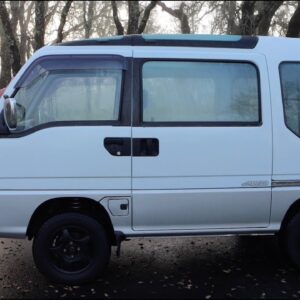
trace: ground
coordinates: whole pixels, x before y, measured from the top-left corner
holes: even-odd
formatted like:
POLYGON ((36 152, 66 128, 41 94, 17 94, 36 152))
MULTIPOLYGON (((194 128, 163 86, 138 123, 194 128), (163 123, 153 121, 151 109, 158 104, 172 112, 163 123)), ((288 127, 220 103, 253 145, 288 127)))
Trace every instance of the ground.
POLYGON ((159 298, 202 298, 206 299, 221 298, 300 298, 300 274, 285 259, 279 249, 276 237, 272 236, 230 236, 232 237, 146 238, 133 239, 122 244, 121 257, 117 258, 113 247, 111 262, 104 276, 96 281, 85 286, 69 286, 52 284, 40 274, 34 265, 31 253, 31 242, 24 240, 18 240, 4 239, 0 240, 0 298, 12 298, 119 298, 159 298))

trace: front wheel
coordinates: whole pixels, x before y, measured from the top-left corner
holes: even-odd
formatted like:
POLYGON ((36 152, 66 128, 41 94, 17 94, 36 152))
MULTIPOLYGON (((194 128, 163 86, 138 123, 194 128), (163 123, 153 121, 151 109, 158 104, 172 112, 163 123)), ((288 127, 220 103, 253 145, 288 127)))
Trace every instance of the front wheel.
POLYGON ((62 213, 47 220, 41 227, 34 239, 33 246, 33 257, 36 265, 41 272, 52 281, 67 284, 78 284, 94 280, 105 268, 109 262, 111 249, 109 240, 103 226, 91 217, 78 213, 62 213))

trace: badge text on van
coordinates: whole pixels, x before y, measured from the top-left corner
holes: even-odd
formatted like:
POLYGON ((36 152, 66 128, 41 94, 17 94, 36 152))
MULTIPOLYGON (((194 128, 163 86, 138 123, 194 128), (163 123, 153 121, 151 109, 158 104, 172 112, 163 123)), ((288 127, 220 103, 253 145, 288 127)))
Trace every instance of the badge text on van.
POLYGON ((247 181, 241 184, 243 185, 240 186, 245 187, 264 187, 268 186, 269 182, 266 180, 249 180, 251 181, 247 181))

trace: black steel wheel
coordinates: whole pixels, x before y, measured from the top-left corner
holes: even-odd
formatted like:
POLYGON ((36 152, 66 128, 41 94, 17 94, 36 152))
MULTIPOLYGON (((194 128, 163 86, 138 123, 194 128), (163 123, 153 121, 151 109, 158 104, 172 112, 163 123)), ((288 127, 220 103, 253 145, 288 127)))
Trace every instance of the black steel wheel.
POLYGON ((51 280, 56 282, 72 284, 78 284, 90 281, 96 278, 106 267, 109 261, 110 255, 110 244, 103 226, 93 218, 79 213, 64 213, 55 216, 46 221, 40 229, 34 239, 33 246, 33 254, 34 260, 39 270, 47 277, 51 280))
POLYGON ((300 271, 300 213, 297 213, 288 223, 284 229, 282 231, 279 236, 279 240, 281 248, 282 248, 284 253, 293 265, 300 271))

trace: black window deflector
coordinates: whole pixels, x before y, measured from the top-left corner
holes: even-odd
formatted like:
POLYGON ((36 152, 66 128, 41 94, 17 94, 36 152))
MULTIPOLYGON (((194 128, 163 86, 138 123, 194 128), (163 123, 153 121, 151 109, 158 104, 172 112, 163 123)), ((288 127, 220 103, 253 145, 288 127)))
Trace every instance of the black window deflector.
POLYGON ((53 70, 94 70, 98 69, 119 70, 127 70, 127 61, 124 57, 117 55, 51 55, 47 56, 41 57, 34 61, 25 72, 18 81, 15 86, 16 90, 18 88, 25 87, 42 74, 42 73, 53 70))

